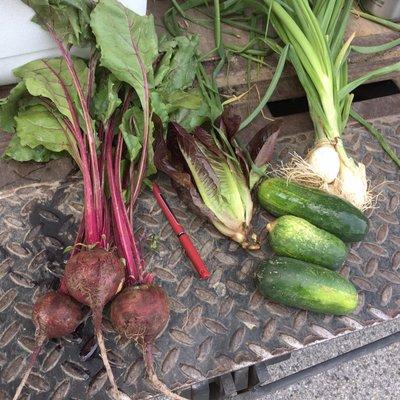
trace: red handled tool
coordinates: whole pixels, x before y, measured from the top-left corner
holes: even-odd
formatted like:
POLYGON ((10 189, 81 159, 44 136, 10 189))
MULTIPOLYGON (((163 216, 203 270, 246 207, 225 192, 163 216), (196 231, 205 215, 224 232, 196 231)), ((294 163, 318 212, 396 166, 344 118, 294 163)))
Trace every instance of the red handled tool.
POLYGON ((153 181, 152 188, 153 194, 157 202, 162 210, 173 230, 175 232, 193 265, 199 274, 201 279, 207 280, 211 275, 203 261, 200 255, 182 226, 179 223, 169 207, 166 201, 161 193, 159 186, 153 181))

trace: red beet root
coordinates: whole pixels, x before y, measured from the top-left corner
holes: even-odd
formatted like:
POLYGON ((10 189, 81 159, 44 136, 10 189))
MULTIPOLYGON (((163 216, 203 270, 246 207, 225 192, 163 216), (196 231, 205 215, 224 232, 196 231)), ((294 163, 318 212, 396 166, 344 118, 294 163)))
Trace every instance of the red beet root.
POLYGON ((161 334, 168 322, 169 316, 169 311, 168 298, 162 287, 152 285, 127 286, 112 302, 110 316, 114 327, 120 334, 135 342, 143 354, 145 364, 149 379, 154 387, 169 398, 176 400, 182 400, 183 398, 175 394, 162 382, 158 378, 154 369, 152 353, 152 345, 155 339, 161 334))
POLYGON ((113 389, 115 398, 119 399, 119 392, 109 363, 101 329, 102 314, 104 306, 121 290, 125 279, 125 268, 119 259, 112 253, 100 248, 82 251, 72 256, 66 264, 64 275, 65 286, 72 297, 81 303, 91 307, 94 328, 103 362, 113 389))
POLYGON ((36 335, 36 347, 30 358, 28 368, 22 380, 15 393, 13 400, 17 400, 29 376, 37 357, 39 354, 43 344, 47 339, 63 337, 75 331, 82 318, 82 313, 79 304, 68 295, 58 292, 48 292, 40 297, 36 302, 33 309, 32 316, 33 322, 36 328, 35 337, 36 335))
POLYGON ((65 267, 65 284, 71 296, 79 302, 88 306, 92 309, 94 322, 96 324, 101 323, 101 314, 104 307, 121 289, 125 278, 125 269, 119 258, 112 253, 100 248, 96 248, 92 250, 81 251, 70 258, 65 267), (97 312, 100 316, 100 321, 95 320, 98 317, 97 312))
POLYGON ((143 285, 139 286, 130 286, 124 289, 114 300, 111 305, 111 320, 115 328, 118 332, 126 337, 139 343, 142 341, 146 343, 153 342, 156 337, 160 335, 167 323, 169 318, 169 312, 168 299, 162 288, 158 286, 148 285, 143 285))
POLYGON ((33 309, 32 316, 33 322, 36 328, 36 338, 43 337, 50 339, 62 337, 75 331, 76 328, 82 318, 82 313, 79 304, 68 295, 57 292, 48 292, 40 297, 36 302, 33 309))

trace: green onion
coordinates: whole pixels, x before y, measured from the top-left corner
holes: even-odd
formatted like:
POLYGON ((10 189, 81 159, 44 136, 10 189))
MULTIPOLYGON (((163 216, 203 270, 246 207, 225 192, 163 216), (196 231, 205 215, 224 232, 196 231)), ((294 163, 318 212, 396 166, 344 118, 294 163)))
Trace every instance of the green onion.
POLYGON ((400 31, 400 24, 380 17, 378 17, 362 11, 354 9, 350 11, 355 15, 371 21, 391 29, 395 31, 400 31))
POLYGON ((373 54, 386 51, 400 45, 400 38, 394 40, 380 45, 372 46, 354 46, 356 45, 351 46, 351 49, 356 52, 362 54, 373 54))
POLYGON ((286 60, 289 48, 288 44, 283 50, 280 57, 275 73, 267 90, 265 94, 262 99, 258 105, 253 111, 241 124, 239 128, 241 130, 248 126, 261 111, 266 105, 273 93, 274 93, 275 89, 279 82, 280 77, 281 77, 286 60))

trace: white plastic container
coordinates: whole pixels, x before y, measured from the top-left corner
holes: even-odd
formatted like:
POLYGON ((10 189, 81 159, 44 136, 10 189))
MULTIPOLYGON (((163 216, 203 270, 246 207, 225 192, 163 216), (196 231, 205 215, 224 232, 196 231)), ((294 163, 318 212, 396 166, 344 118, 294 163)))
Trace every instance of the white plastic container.
MULTIPOLYGON (((50 36, 40 26, 30 21, 34 14, 32 9, 19 0, 0 0, 0 85, 10 84, 16 82, 16 80, 12 73, 13 69, 23 64, 36 59, 55 56, 59 54, 50 36)), ((118 0, 125 6, 142 15, 146 14, 146 6, 147 0, 118 0)))

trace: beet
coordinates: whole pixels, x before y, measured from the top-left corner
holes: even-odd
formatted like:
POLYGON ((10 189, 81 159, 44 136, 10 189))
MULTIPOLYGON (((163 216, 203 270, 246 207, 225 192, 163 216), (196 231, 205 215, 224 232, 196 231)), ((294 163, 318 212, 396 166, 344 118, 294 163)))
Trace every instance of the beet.
POLYGON ((74 332, 83 317, 81 309, 78 303, 69 296, 60 292, 49 292, 38 298, 33 308, 32 319, 36 329, 35 335, 36 339, 36 344, 35 349, 31 355, 28 367, 12 400, 17 400, 20 395, 34 365, 43 345, 47 339, 58 338, 65 336, 74 332))
POLYGON ((58 292, 48 292, 40 297, 36 302, 33 308, 32 316, 33 322, 36 328, 36 337, 41 337, 43 336, 49 339, 62 337, 74 332, 82 318, 82 312, 79 304, 68 295, 58 292))
POLYGON ((143 285, 139 286, 128 286, 112 301, 110 314, 113 325, 118 332, 128 338, 135 341, 153 342, 161 333, 164 329, 169 319, 169 308, 167 295, 161 287, 153 285, 143 285))
POLYGON ((69 259, 66 265, 64 275, 65 286, 72 297, 81 303, 86 305, 91 308, 95 334, 97 339, 102 359, 110 382, 113 388, 115 398, 119 400, 119 392, 108 360, 107 353, 101 329, 102 315, 104 307, 122 288, 125 278, 125 268, 119 258, 112 253, 101 248, 97 248, 89 250, 85 250, 75 254, 69 259))
POLYGON ((100 248, 81 251, 70 258, 66 265, 64 274, 65 280, 65 284, 71 296, 77 301, 90 307, 93 313, 94 325, 101 323, 101 315, 104 307, 122 288, 125 277, 125 269, 119 258, 112 253, 100 248), (100 316, 100 320, 96 319, 100 316))
POLYGON ((142 284, 137 286, 128 286, 112 301, 110 314, 112 323, 117 332, 129 339, 134 341, 143 355, 144 360, 148 376, 151 383, 154 387, 169 398, 176 400, 182 400, 182 397, 174 393, 162 382, 158 378, 155 372, 152 351, 152 347, 154 340, 164 331, 169 319, 169 309, 168 298, 164 290, 160 286, 142 284))

